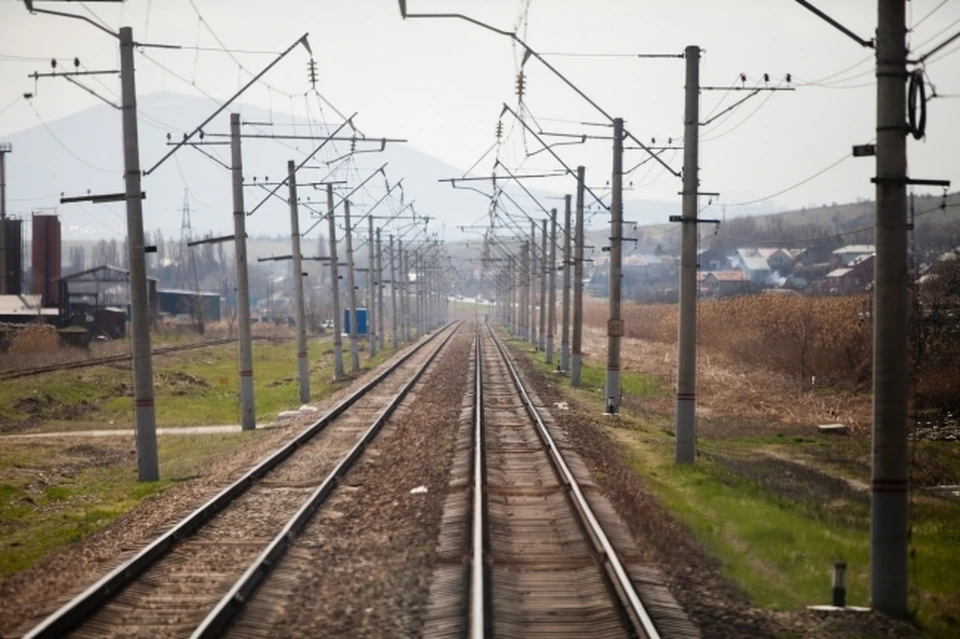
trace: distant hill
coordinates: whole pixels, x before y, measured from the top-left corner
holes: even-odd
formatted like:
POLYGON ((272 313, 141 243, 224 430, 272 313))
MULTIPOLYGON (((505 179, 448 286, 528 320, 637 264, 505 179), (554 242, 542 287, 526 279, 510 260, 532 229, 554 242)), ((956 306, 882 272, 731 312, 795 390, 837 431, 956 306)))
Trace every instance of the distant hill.
MULTIPOLYGON (((65 239, 96 239, 126 234, 122 204, 98 205, 59 205, 59 196, 122 191, 122 157, 120 112, 107 105, 100 105, 4 137, 15 146, 7 161, 8 211, 27 216, 32 210, 58 206, 65 239)), ((190 187, 193 226, 200 233, 226 234, 232 231, 230 176, 225 169, 196 150, 184 147, 145 180, 144 226, 147 230, 160 229, 166 237, 178 237, 185 184, 190 187)), ((437 218, 436 230, 448 239, 463 235, 455 227, 486 220, 487 201, 474 192, 455 189, 437 179, 461 176, 464 172, 418 150, 411 144, 388 145, 384 153, 358 156, 357 165, 372 170, 389 161, 387 171, 392 183, 403 177, 405 201, 416 200, 417 212, 437 218)), ((167 133, 176 141, 210 115, 218 106, 208 99, 168 92, 138 96, 141 167, 146 170, 168 151, 167 133)), ((244 140, 244 173, 247 180, 282 179, 289 159, 299 160, 314 147, 310 141, 274 141, 244 140)), ((244 121, 275 122, 277 126, 244 127, 245 133, 321 134, 323 126, 284 113, 237 104, 244 121)), ((285 205, 278 199, 248 218, 248 233, 276 235, 288 226, 285 205)), ((626 200, 625 216, 647 223, 663 220, 679 210, 678 202, 626 200)), ((205 128, 207 133, 228 133, 229 117, 226 111, 205 128)), ((245 193, 248 211, 265 195, 260 189, 248 188, 245 193)), ((381 195, 384 182, 376 177, 369 194, 358 194, 358 201, 381 195)), ((326 200, 322 192, 301 188, 300 197, 314 202, 326 200)), ((226 162, 229 158, 228 146, 203 149, 226 162)), ((529 203, 531 215, 536 207, 517 189, 511 193, 519 203, 529 203)), ((324 170, 301 174, 300 182, 324 177, 324 170)), ((530 188, 538 197, 560 194, 530 188)), ((557 188, 573 187, 572 181, 557 180, 557 188)), ((336 149, 345 153, 350 144, 341 142, 336 149)), ((205 140, 223 142, 223 138, 205 140)))

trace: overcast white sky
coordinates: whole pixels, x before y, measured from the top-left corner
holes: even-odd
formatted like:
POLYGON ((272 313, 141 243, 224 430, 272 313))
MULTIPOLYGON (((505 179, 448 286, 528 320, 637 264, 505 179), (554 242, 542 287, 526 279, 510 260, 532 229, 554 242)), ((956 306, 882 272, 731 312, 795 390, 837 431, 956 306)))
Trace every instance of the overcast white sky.
MULTIPOLYGON (((798 91, 758 95, 721 123, 702 130, 702 189, 721 192, 728 203, 764 197, 805 179, 848 154, 851 146, 874 138, 875 104, 872 51, 864 49, 791 0, 483 0, 408 0, 411 12, 459 11, 506 29, 514 29, 528 4, 527 24, 519 28, 529 45, 539 52, 595 54, 680 53, 687 44, 698 44, 706 50, 701 69, 702 85, 728 86, 743 72, 752 86, 766 72, 776 85, 790 72, 798 91)), ((401 20, 396 0, 194 0, 195 8, 229 48, 276 52, 308 31, 318 66, 320 92, 343 112, 359 111, 357 122, 367 135, 405 137, 417 148, 465 170, 494 142, 494 129, 502 102, 513 104, 517 54, 509 39, 457 20, 401 20)), ((0 0, 0 137, 39 124, 35 113, 18 95, 35 89, 28 72, 49 70, 49 57, 69 63, 77 55, 88 69, 117 67, 117 45, 100 31, 78 21, 28 14, 20 0, 0 0)), ((552 56, 547 59, 610 113, 626 118, 628 129, 642 139, 676 137, 682 132, 683 61, 626 58, 552 56)), ((190 50, 150 50, 149 55, 197 86, 192 86, 138 55, 138 92, 169 90, 227 98, 246 77, 228 54, 190 50)), ((89 1, 86 6, 113 28, 130 24, 137 40, 219 48, 188 0, 128 0, 122 6, 89 1)), ((951 179, 960 185, 960 99, 946 98, 930 102, 926 141, 909 141, 910 172, 915 177, 951 179)), ((575 123, 602 117, 534 60, 527 64, 527 104, 544 129, 598 133, 575 123)), ((848 159, 820 177, 775 199, 780 207, 872 197, 873 159, 848 159)), ((298 49, 264 78, 275 90, 258 85, 243 101, 306 115, 307 53, 298 49)), ((960 0, 914 0, 907 5, 912 24, 934 11, 911 35, 911 42, 920 53, 960 29, 960 0)), ((94 98, 62 80, 42 82, 33 104, 46 122, 98 103, 94 98)), ((871 37, 876 23, 876 2, 865 0, 819 0, 818 4, 859 35, 871 37)), ((960 96, 960 40, 928 64, 929 77, 941 94, 960 96)), ((638 186, 631 198, 670 200, 678 197, 679 181, 660 171, 643 168, 629 178, 638 186)), ((596 143, 561 148, 565 161, 587 165, 594 182, 606 181, 611 164, 607 143, 596 143)), ((270 61, 271 55, 236 53, 248 69, 257 70, 270 61)), ((700 104, 705 117, 723 96, 723 92, 703 92, 700 104)), ((555 168, 545 153, 527 159, 526 168, 555 168)), ((519 162, 523 141, 515 132, 506 155, 519 162)), ((82 2, 40 4, 88 15, 82 2)), ((643 158, 635 151, 624 161, 627 168, 643 158)), ((680 153, 670 163, 680 169, 680 153)))

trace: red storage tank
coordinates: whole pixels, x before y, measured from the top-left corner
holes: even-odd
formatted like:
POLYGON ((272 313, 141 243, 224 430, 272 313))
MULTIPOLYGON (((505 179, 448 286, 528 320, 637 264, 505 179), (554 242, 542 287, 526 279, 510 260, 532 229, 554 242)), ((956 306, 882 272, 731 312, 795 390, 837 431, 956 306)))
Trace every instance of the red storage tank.
POLYGON ((34 214, 32 218, 32 266, 31 293, 41 295, 41 302, 44 307, 57 306, 59 302, 59 287, 56 281, 61 275, 61 228, 58 216, 54 214, 34 214))

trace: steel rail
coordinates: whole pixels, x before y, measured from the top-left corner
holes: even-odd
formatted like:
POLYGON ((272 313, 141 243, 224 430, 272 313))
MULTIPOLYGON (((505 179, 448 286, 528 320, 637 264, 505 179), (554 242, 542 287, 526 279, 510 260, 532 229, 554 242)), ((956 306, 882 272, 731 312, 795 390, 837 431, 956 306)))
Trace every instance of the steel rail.
MULTIPOLYGON (((76 369, 132 360, 132 353, 121 354, 44 366, 20 369, 10 369, 0 370, 0 381, 35 375, 62 370, 76 369)), ((217 340, 213 340, 196 343, 157 348, 152 350, 152 355, 158 355, 226 344, 236 341, 236 338, 225 338, 217 340)))
POLYGON ((219 637, 241 612, 293 544, 296 539, 367 447, 375 438, 383 426, 437 356, 459 329, 461 322, 454 327, 378 415, 374 421, 348 453, 343 457, 262 552, 234 584, 191 635, 191 639, 219 637))
POLYGON ((535 423, 537 431, 548 450, 549 455, 562 479, 569 488, 569 497, 595 541, 596 551, 606 562, 613 572, 615 584, 626 599, 627 608, 635 615, 648 639, 660 639, 660 635, 639 597, 617 554, 592 510, 574 476, 534 405, 510 357, 492 329, 488 327, 488 331, 510 373, 514 385, 520 394, 527 412, 535 423))
POLYGON ((483 426, 483 385, 481 339, 482 334, 478 324, 475 339, 475 367, 473 480, 472 545, 471 581, 470 592, 470 638, 475 639, 485 639, 485 609, 484 602, 488 600, 485 561, 484 481, 483 426))
POLYGON ((391 365, 355 391, 295 437, 265 458, 253 468, 187 516, 172 528, 139 551, 136 555, 113 570, 45 619, 26 634, 23 639, 45 639, 63 636, 80 625, 92 614, 127 586, 135 581, 154 564, 168 554, 180 542, 193 535, 228 505, 248 490, 253 484, 279 465, 360 399, 439 335, 439 331, 411 349, 391 365))

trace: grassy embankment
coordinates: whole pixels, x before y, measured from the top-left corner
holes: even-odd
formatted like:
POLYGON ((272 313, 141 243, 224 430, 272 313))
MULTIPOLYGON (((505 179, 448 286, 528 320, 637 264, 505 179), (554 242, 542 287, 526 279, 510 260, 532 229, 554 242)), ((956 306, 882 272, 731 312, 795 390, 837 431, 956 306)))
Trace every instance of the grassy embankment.
MULTIPOLYGON (((669 384, 647 375, 623 370, 622 381, 626 409, 607 429, 608 435, 619 444, 626 462, 640 475, 656 498, 699 539, 708 552, 719 560, 725 575, 738 583, 756 605, 775 610, 800 609, 811 603, 829 603, 831 567, 838 560, 848 561, 848 604, 868 606, 869 510, 870 440, 816 435, 778 436, 776 423, 752 434, 739 429, 733 437, 699 438, 696 465, 675 466, 672 415, 643 411, 643 399, 667 395, 669 384)), ((956 636, 960 619, 960 504, 915 488, 911 498, 912 528, 910 571, 910 604, 918 623, 930 637, 956 636)), ((956 442, 916 442, 913 481, 922 487, 960 478, 960 445, 956 442)), ((551 374, 570 399, 599 412, 603 410, 604 369, 600 361, 588 361, 583 371, 583 388, 573 389, 551 374)), ((539 355, 513 341, 514 348, 532 359, 542 372, 551 370, 539 355)))
MULTIPOLYGON (((137 482, 133 437, 82 439, 6 439, 0 446, 0 578, 20 570, 102 528, 149 496, 162 492, 179 481, 204 476, 212 463, 227 456, 266 431, 241 433, 163 436, 158 439, 162 481, 146 484, 137 482)), ((129 427, 132 422, 132 398, 129 393, 130 369, 98 367, 9 381, 0 386, 0 413, 4 421, 37 418, 32 430, 81 430, 89 428, 129 427), (36 406, 50 406, 52 412, 36 412, 36 406), (28 399, 32 412, 24 412, 24 398, 28 399), (72 410, 78 416, 74 422, 69 419, 72 410)), ((154 358, 158 423, 162 426, 172 426, 237 423, 236 355, 234 344, 154 358), (221 376, 231 380, 228 386, 219 386, 221 376)), ((254 342, 255 392, 259 420, 272 419, 278 411, 299 405, 295 369, 295 341, 276 343, 254 342)), ((331 382, 332 357, 330 342, 311 343, 311 393, 314 400, 322 399, 345 384, 331 382)), ((389 348, 372 360, 362 360, 363 370, 374 367, 393 353, 389 348)))

